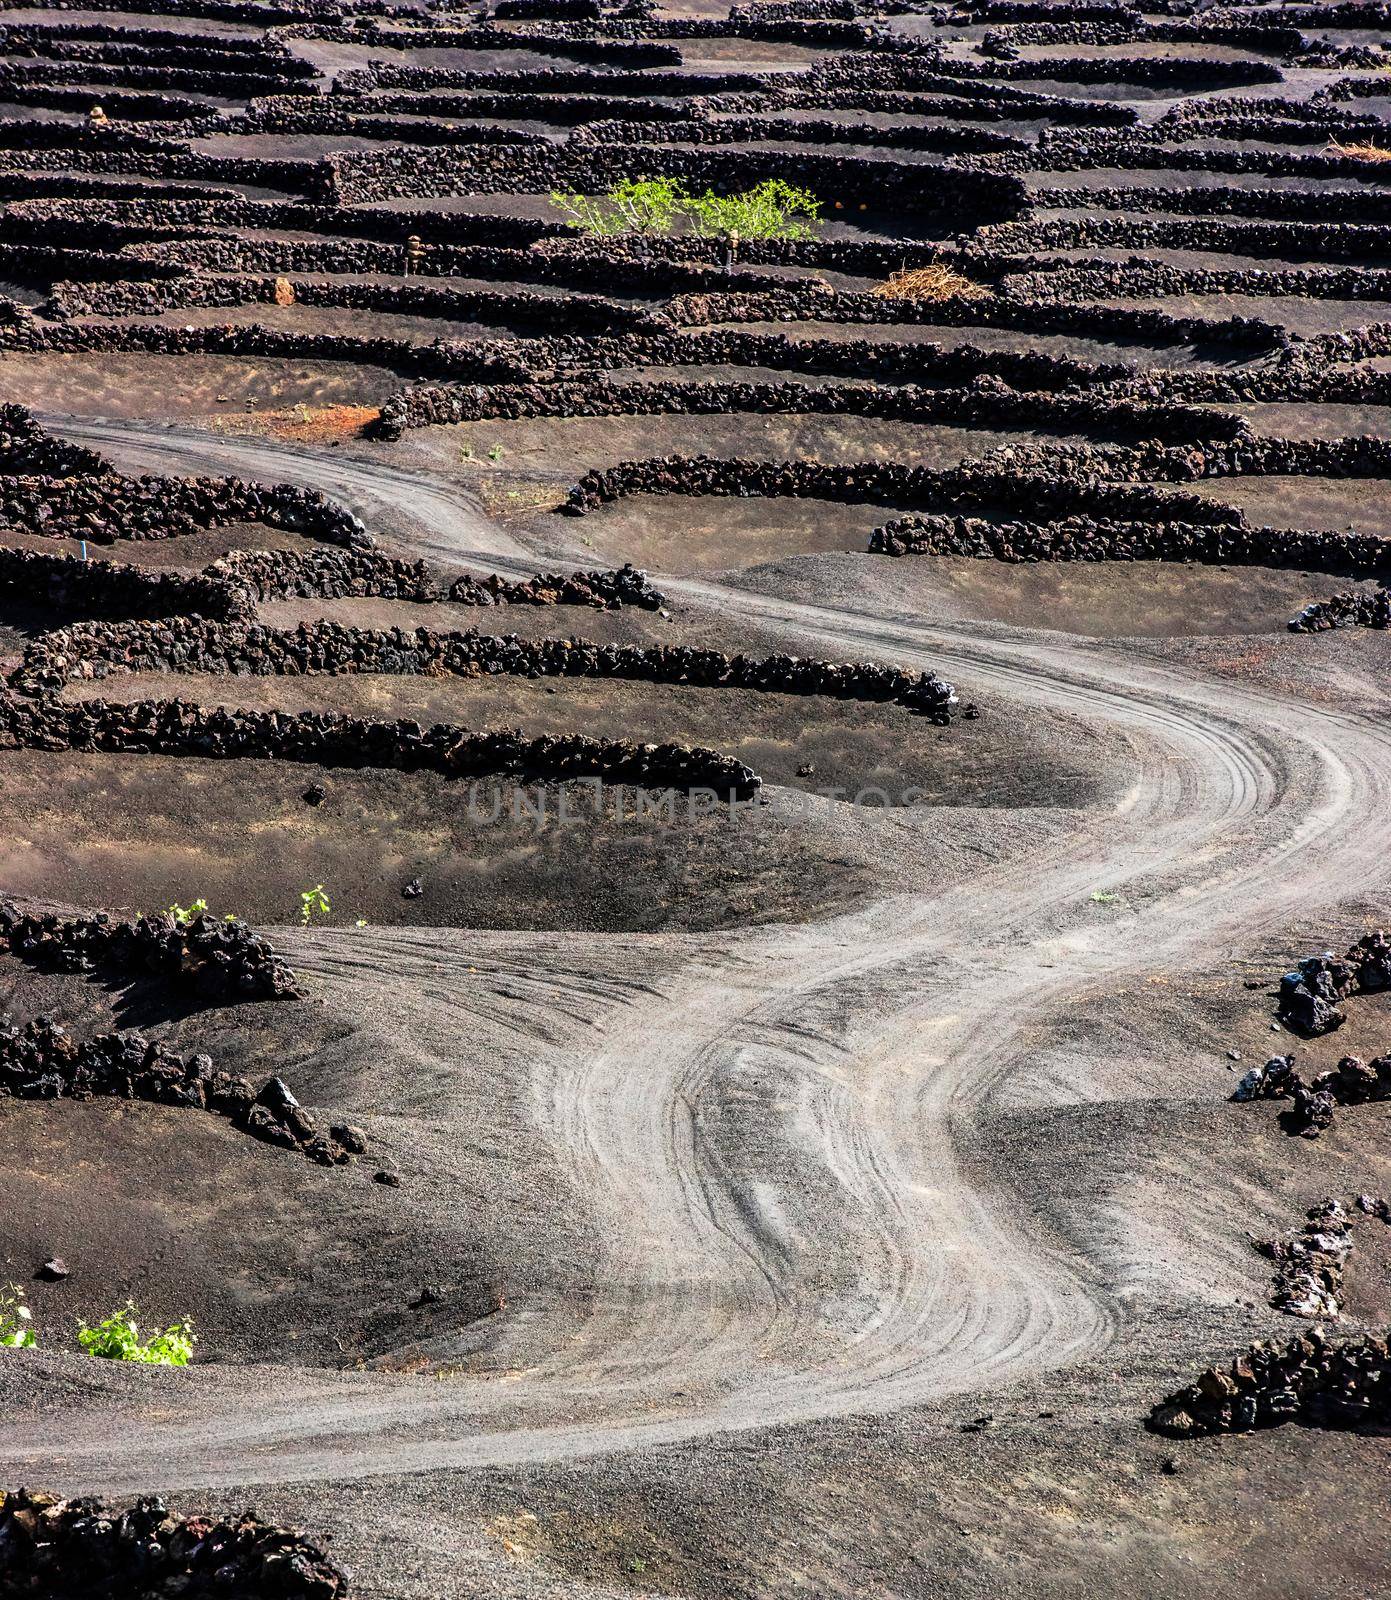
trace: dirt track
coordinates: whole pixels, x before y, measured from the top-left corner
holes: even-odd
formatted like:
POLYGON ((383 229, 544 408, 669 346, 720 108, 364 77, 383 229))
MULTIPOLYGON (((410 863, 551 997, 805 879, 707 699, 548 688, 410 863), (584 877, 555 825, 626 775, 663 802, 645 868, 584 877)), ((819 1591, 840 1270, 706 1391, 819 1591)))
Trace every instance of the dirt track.
MULTIPOLYGON (((525 983, 534 1034, 566 1041, 539 1055, 516 1088, 531 1127, 505 1133, 545 1144, 599 1241, 592 1300, 584 1321, 528 1319, 515 1369, 422 1390, 399 1379, 262 1369, 258 1407, 215 1377, 163 1421, 131 1413, 120 1383, 107 1426, 85 1409, 9 1425, 2 1447, 11 1475, 90 1490, 266 1483, 461 1466, 558 1461, 748 1428, 912 1407, 936 1396, 995 1387, 1101 1354, 1126 1335, 1128 1262, 1118 1249, 1036 1225, 981 1130, 1025 1053, 1030 1028, 1061 1005, 1091 1002, 1131 978, 1181 973, 1386 884, 1378 821, 1388 804, 1388 735, 1379 718, 1330 713, 1058 635, 977 640, 964 628, 918 627, 713 584, 672 583, 672 590, 832 655, 876 654, 937 667, 980 693, 1086 714, 1116 726, 1133 752, 1124 800, 1049 845, 938 893, 892 894, 829 922, 691 940, 655 937, 639 955, 629 941, 533 935, 525 948, 544 977, 525 983), (1121 914, 1090 900, 1098 890, 1126 897, 1121 914), (592 1034, 567 1016, 579 993, 592 1034)), ((465 968, 479 941, 466 933, 364 933, 346 955, 341 936, 281 933, 290 958, 343 1015, 391 1014, 398 1028, 441 1045, 477 1003, 465 968)), ((398 473, 354 464, 351 493, 422 517, 442 515, 450 491, 418 479, 404 501, 398 473)), ((286 477, 287 452, 242 440, 199 447, 199 459, 286 477)), ((464 508, 434 527, 424 550, 503 548, 464 508)), ((108 424, 68 431, 115 451, 124 429, 108 424)), ((174 433, 157 449, 161 466, 184 442, 174 433)))

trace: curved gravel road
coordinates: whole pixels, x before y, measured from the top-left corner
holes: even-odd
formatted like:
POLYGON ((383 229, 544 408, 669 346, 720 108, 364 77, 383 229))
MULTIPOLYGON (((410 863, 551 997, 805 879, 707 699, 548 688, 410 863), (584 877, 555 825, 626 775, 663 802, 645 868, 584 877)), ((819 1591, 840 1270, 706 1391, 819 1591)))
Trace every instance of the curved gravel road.
MULTIPOLYGON (((533 935, 564 1010, 567 985, 586 990, 596 1013, 589 1047, 539 1054, 527 1091, 533 1127, 586 1207, 600 1248, 593 1300, 579 1326, 567 1320, 521 1370, 430 1384, 383 1374, 260 1368, 261 1403, 249 1409, 227 1372, 209 1368, 177 1411, 50 1414, 0 1432, 7 1476, 107 1492, 348 1477, 440 1467, 567 1459, 766 1424, 902 1408, 1097 1356, 1128 1318, 1122 1248, 1062 1234, 1021 1204, 1007 1165, 980 1147, 981 1122, 1026 1055, 1031 1028, 1063 1004, 1085 1005, 1131 979, 1217 960, 1265 930, 1386 883, 1380 837, 1391 802, 1391 731, 1374 718, 1314 710, 1280 696, 1064 636, 982 638, 969 625, 931 625, 779 599, 707 581, 662 580, 664 588, 833 656, 873 655, 942 671, 971 693, 1073 714, 1113 729, 1131 754, 1125 794, 1041 847, 938 892, 894 893, 827 921, 700 936, 533 935), (1128 909, 1102 918, 1091 897, 1100 890, 1125 895, 1128 909)), ((286 933, 292 958, 335 1003, 389 969, 395 989, 469 1026, 468 933, 369 929, 346 951, 329 933, 286 933)), ((421 553, 519 554, 454 486, 367 463, 304 459, 304 477, 366 510, 387 503, 432 526, 421 553)), ((285 448, 107 422, 62 425, 62 432, 152 466, 293 477, 285 448)))

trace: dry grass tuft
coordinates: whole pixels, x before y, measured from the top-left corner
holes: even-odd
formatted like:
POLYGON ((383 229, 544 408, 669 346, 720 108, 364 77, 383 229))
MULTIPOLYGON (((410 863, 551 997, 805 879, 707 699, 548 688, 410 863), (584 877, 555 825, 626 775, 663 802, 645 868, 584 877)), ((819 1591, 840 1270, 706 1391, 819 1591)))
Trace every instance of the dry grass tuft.
POLYGON ((957 298, 978 299, 989 295, 989 289, 945 265, 935 264, 924 267, 894 272, 887 282, 875 288, 871 293, 880 298, 940 301, 957 298))
POLYGON ((1381 163, 1391 161, 1391 149, 1386 149, 1372 144, 1360 143, 1344 144, 1331 136, 1325 151, 1330 154, 1371 163, 1381 163))

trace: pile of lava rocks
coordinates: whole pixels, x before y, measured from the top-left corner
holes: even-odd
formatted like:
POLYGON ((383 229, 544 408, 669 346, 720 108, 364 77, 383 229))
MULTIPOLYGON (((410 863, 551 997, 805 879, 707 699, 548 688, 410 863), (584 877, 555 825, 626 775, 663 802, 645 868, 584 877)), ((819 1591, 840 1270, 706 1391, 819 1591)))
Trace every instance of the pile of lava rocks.
POLYGON ((1248 1071, 1232 1096, 1233 1100, 1289 1099, 1291 1103, 1291 1131, 1312 1139, 1332 1126, 1335 1108, 1391 1098, 1391 1053, 1366 1061, 1354 1056, 1343 1057, 1335 1068, 1322 1073, 1307 1083, 1295 1068, 1293 1054, 1271 1058, 1264 1066, 1248 1071))
POLYGON ((1333 1343, 1317 1326, 1281 1349, 1260 1341, 1225 1367, 1208 1368, 1194 1383, 1155 1405, 1148 1421, 1150 1430, 1181 1439, 1220 1433, 1244 1433, 1297 1420, 1307 1425, 1335 1428, 1351 1428, 1391 1420, 1391 1350, 1386 1339, 1369 1334, 1341 1344, 1333 1343))
POLYGON ((1347 1019, 1337 1004, 1351 992, 1353 972, 1349 964, 1336 958, 1331 951, 1304 959, 1294 970, 1283 975, 1280 982, 1279 1019, 1288 1027, 1308 1036, 1316 1036, 1334 1031, 1347 1019))
POLYGON ((216 1596, 218 1600, 343 1600, 349 1593, 350 1574, 330 1560, 322 1548, 294 1529, 262 1522, 251 1512, 219 1519, 206 1515, 175 1516, 160 1498, 141 1498, 128 1508, 111 1507, 94 1497, 64 1501, 53 1495, 21 1490, 0 1494, 0 1600, 163 1600, 176 1595, 182 1600, 216 1596))
POLYGON ((211 1057, 200 1053, 187 1058, 138 1032, 102 1034, 80 1043, 56 1020, 42 1016, 22 1026, 0 1013, 0 1096, 24 1099, 88 1099, 99 1096, 131 1099, 210 1112, 228 1118, 242 1131, 269 1144, 296 1151, 323 1165, 341 1165, 367 1148, 364 1134, 349 1124, 336 1124, 324 1132, 279 1077, 271 1078, 258 1092, 248 1080, 217 1069, 211 1057))
POLYGON ((1384 630, 1391 629, 1391 589, 1383 586, 1375 591, 1356 590, 1337 593, 1326 600, 1311 603, 1288 623, 1288 630, 1299 633, 1309 633, 1356 626, 1384 630))
POLYGON ((1284 1025, 1309 1037, 1335 1031, 1346 1019, 1338 1004, 1353 992, 1370 993, 1391 988, 1391 938, 1380 928, 1363 936, 1339 960, 1330 950, 1308 958, 1281 978, 1278 1013, 1284 1025))
POLYGON ((183 921, 171 915, 141 916, 133 921, 115 920, 103 912, 91 918, 65 919, 55 914, 28 914, 8 902, 0 904, 0 945, 27 962, 47 970, 75 973, 111 968, 130 975, 151 974, 192 988, 197 995, 211 1000, 274 999, 299 996, 294 976, 267 941, 241 920, 203 914, 183 921))
POLYGON ((1295 1237, 1252 1240, 1255 1248, 1278 1265, 1270 1301, 1272 1306, 1289 1314, 1314 1319, 1337 1319, 1341 1313, 1344 1275, 1352 1249, 1354 1224, 1360 1219, 1376 1218, 1384 1224, 1391 1222, 1391 1206, 1382 1198, 1362 1193, 1349 1202, 1329 1197, 1308 1210, 1302 1232, 1295 1237))

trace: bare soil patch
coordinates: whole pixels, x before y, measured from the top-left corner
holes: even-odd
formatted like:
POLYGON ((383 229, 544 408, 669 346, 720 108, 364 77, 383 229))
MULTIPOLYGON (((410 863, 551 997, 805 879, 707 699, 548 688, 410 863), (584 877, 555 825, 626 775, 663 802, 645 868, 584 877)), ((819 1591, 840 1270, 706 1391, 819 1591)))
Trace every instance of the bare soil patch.
POLYGON ((157 420, 201 419, 250 408, 282 409, 289 406, 378 406, 401 384, 399 376, 380 368, 247 357, 100 354, 7 354, 0 366, 0 402, 30 403, 41 394, 45 410, 83 416, 157 420))
POLYGON ((1332 479, 1273 476, 1269 477, 1215 479, 1189 486, 1195 493, 1241 507, 1253 524, 1320 530, 1342 530, 1350 527, 1359 532, 1391 536, 1391 508, 1382 479, 1332 479))
POLYGON ((856 899, 867 885, 865 848, 841 842, 839 826, 785 820, 764 808, 693 820, 680 808, 674 826, 661 809, 638 818, 636 794, 616 797, 596 815, 591 790, 570 791, 563 816, 559 789, 519 791, 513 784, 451 785, 431 774, 327 771, 308 765, 28 754, 7 757, 0 775, 0 804, 7 843, 0 861, 0 878, 11 891, 142 910, 200 896, 265 923, 297 916, 300 890, 324 882, 340 926, 361 917, 373 925, 612 929, 703 928, 820 915, 856 899), (329 791, 321 806, 307 806, 302 793, 317 779, 329 791), (402 888, 417 876, 427 885, 419 899, 403 899, 402 888))
MULTIPOLYGON (((703 573, 743 568, 801 553, 866 550, 870 533, 894 514, 894 507, 864 503, 854 505, 803 498, 752 498, 637 495, 615 502, 571 524, 582 546, 610 565, 628 560, 641 567, 677 573, 703 573)), ((570 519, 556 518, 558 536, 570 519)), ((546 535, 543 524, 532 523, 534 530, 546 535)))
POLYGON ((286 710, 339 710, 373 719, 453 723, 477 729, 524 728, 531 736, 581 732, 597 737, 707 746, 741 759, 770 783, 814 793, 883 791, 870 805, 931 804, 974 806, 1080 805, 1096 794, 1094 780, 1084 777, 1080 752, 1069 757, 1050 718, 1030 727, 1003 708, 999 715, 942 729, 900 707, 797 696, 603 679, 530 679, 499 674, 470 679, 352 675, 328 677, 230 677, 196 674, 124 674, 99 684, 70 684, 67 697, 133 700, 179 696, 196 702, 286 710))
MULTIPOLYGON (((913 575, 912 593, 928 595, 960 614, 1019 627, 1041 627, 1102 638, 1282 633, 1288 620, 1313 597, 1345 584, 1324 574, 1259 568, 1180 565, 1154 562, 1005 564, 957 557, 914 559, 913 564, 931 564, 932 572, 913 575)), ((910 565, 907 557, 897 567, 910 565)))

